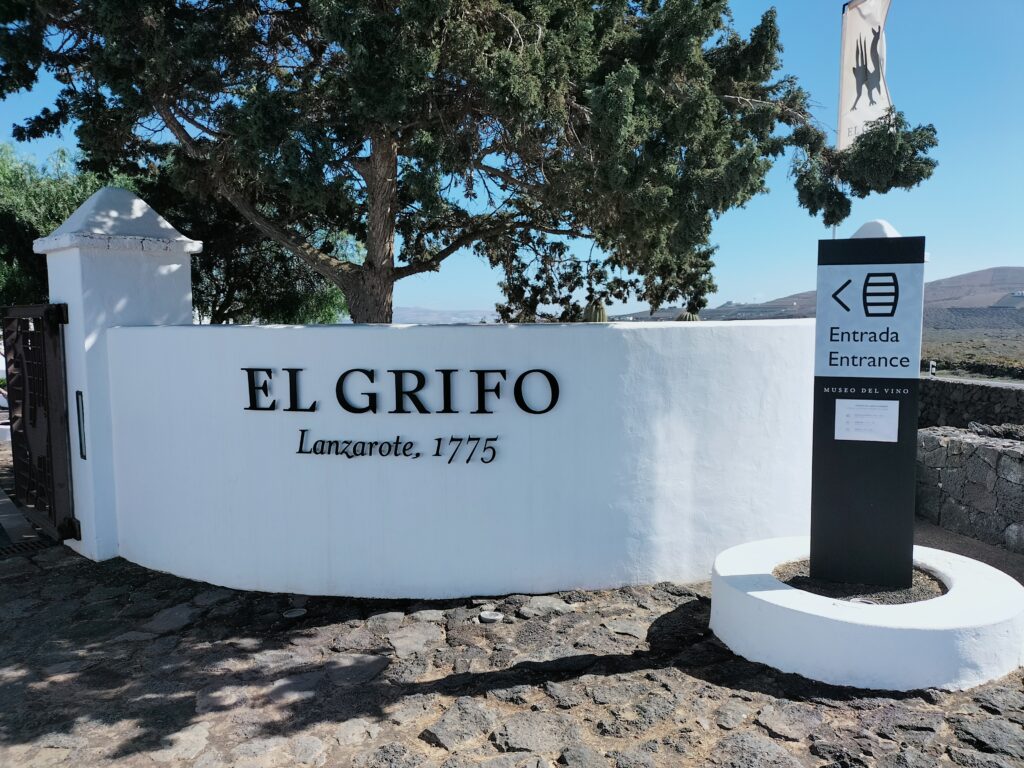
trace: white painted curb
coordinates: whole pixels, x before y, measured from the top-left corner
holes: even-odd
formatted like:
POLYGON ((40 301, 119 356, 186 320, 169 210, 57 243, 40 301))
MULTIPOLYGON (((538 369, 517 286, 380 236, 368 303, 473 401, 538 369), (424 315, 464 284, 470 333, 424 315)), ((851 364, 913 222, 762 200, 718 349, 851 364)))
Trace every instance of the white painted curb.
POLYGON ((1024 665, 1024 588, 1011 577, 978 561, 932 548, 914 547, 914 564, 934 574, 949 588, 946 594, 930 600, 901 605, 867 605, 824 597, 787 586, 771 575, 776 566, 808 558, 809 536, 760 540, 730 548, 718 556, 713 567, 711 629, 734 652, 747 659, 826 683, 884 690, 910 690, 928 688, 963 690, 1003 676, 1024 665))

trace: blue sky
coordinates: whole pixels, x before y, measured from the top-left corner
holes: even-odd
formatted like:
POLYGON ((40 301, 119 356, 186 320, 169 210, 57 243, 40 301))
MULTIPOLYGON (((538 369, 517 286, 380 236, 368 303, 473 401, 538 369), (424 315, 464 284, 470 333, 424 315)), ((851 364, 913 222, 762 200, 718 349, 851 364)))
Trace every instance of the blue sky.
MULTIPOLYGON (((887 78, 893 102, 913 122, 931 122, 937 127, 940 145, 933 153, 940 164, 933 178, 915 190, 855 201, 851 218, 838 229, 838 237, 849 237, 863 221, 885 217, 904 235, 926 235, 929 258, 925 278, 931 280, 993 266, 1024 265, 1022 183, 1024 176, 1024 77, 1021 73, 1020 29, 1024 28, 1024 0, 989 0, 974 7, 933 0, 893 0, 887 27, 887 78)), ((785 160, 768 177, 769 191, 741 209, 730 211, 716 223, 712 241, 719 246, 714 274, 719 290, 710 302, 765 300, 815 287, 816 241, 831 234, 798 206, 785 160)), ((784 71, 796 75, 815 101, 817 119, 832 130, 836 126, 841 0, 780 0, 777 5, 784 49, 784 71)), ((497 273, 469 252, 451 257, 440 272, 403 280, 396 286, 395 305, 442 309, 487 309, 500 299, 497 273)), ((10 140, 10 126, 52 102, 55 84, 43 81, 30 93, 17 95, 0 104, 0 141, 10 140)), ((732 0, 736 27, 748 31, 770 4, 755 0, 732 0)), ((74 149, 74 135, 21 145, 20 152, 42 159, 61 146, 74 149)), ((628 310, 646 308, 635 301, 628 310)))

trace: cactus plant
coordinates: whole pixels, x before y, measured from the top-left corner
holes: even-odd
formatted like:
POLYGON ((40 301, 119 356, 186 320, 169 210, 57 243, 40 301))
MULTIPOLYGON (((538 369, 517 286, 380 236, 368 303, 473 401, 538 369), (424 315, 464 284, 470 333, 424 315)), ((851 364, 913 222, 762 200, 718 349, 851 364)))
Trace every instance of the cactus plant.
POLYGON ((682 312, 676 317, 676 321, 700 321, 698 314, 687 310, 682 312))
POLYGON ((586 307, 583 314, 583 322, 608 322, 607 312, 604 303, 594 298, 586 307))

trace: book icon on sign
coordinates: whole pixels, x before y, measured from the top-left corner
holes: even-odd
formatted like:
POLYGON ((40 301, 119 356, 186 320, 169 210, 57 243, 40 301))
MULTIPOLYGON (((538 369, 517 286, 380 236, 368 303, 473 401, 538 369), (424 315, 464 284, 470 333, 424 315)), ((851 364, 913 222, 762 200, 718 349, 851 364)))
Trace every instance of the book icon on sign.
POLYGON ((865 317, 894 317, 897 308, 899 296, 899 286, 896 273, 868 273, 865 278, 862 291, 862 298, 865 317))

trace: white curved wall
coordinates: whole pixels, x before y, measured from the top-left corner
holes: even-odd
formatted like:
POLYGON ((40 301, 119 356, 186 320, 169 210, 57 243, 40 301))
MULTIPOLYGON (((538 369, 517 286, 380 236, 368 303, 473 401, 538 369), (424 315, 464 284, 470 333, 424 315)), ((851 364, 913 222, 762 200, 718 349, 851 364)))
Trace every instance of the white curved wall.
MULTIPOLYGON (((807 533, 809 520, 814 321, 792 321, 485 326, 161 327, 111 329, 108 337, 119 554, 145 566, 230 587, 315 594, 390 597, 443 597, 606 587, 628 583, 706 580, 717 552, 752 539, 807 533), (346 414, 334 398, 337 376, 350 369, 461 369, 453 395, 458 414, 391 414, 390 380, 377 379, 383 406, 378 414, 346 414), (309 437, 414 440, 423 455, 419 460, 297 455, 299 429, 310 429, 309 437), (316 413, 249 411, 245 367, 274 368, 271 394, 282 407, 288 400, 284 368, 302 368, 300 406, 318 400, 316 413), (556 408, 544 415, 523 414, 511 399, 511 379, 534 367, 554 372, 562 390, 556 408), (451 464, 431 457, 435 436, 498 436, 498 456, 491 464, 451 464), (465 371, 484 368, 507 369, 510 380, 490 415, 472 415, 477 383, 465 371)), ((440 408, 439 376, 423 390, 423 400, 440 408)), ((541 397, 545 390, 527 387, 527 396, 541 397)), ((351 393, 364 391, 353 378, 351 393)))

